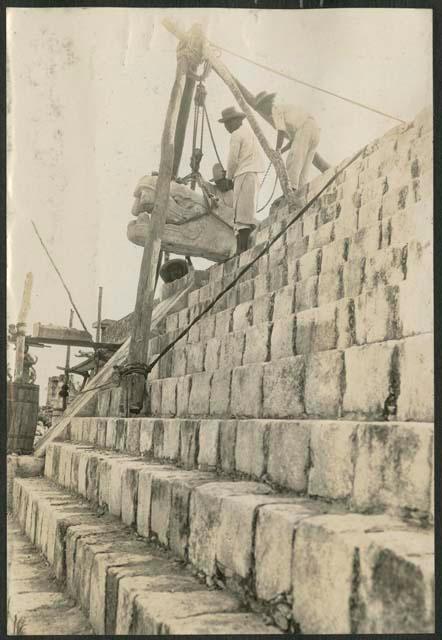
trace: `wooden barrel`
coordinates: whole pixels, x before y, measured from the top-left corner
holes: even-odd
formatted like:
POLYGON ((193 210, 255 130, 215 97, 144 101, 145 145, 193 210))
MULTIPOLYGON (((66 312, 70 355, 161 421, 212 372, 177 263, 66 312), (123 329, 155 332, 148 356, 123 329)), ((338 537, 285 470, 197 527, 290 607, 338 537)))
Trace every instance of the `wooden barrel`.
POLYGON ((38 417, 39 399, 39 386, 37 385, 13 382, 8 382, 7 423, 8 428, 7 439, 7 449, 8 453, 17 453, 26 454, 32 452, 38 417))

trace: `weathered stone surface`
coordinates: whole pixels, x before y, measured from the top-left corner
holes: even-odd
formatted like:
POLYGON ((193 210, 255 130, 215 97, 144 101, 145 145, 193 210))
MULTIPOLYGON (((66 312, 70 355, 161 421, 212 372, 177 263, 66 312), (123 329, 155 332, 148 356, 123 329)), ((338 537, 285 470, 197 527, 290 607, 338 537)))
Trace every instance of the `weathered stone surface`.
POLYGON ((247 329, 252 323, 252 302, 246 302, 238 305, 233 309, 233 324, 232 328, 234 332, 243 331, 247 329))
POLYGON ((343 291, 343 295, 348 298, 353 298, 359 296, 362 290, 364 274, 365 272, 366 257, 350 260, 343 265, 342 271, 343 291))
POLYGON ((229 572, 244 579, 248 577, 253 565, 253 539, 256 517, 263 505, 275 503, 291 502, 291 498, 285 498, 269 495, 236 495, 223 497, 221 504, 219 527, 216 542, 216 556, 217 562, 223 572, 229 572))
POLYGON ((293 547, 297 526, 304 518, 314 515, 320 511, 318 503, 299 500, 299 504, 274 504, 264 505, 259 509, 256 526, 256 539, 254 552, 255 578, 257 598, 269 601, 281 594, 291 592, 292 578, 292 565, 293 547))
POLYGON ((116 420, 115 443, 115 447, 117 451, 126 451, 127 424, 126 420, 120 418, 116 420))
POLYGON ((311 465, 309 472, 308 494, 331 499, 344 499, 351 496, 354 477, 354 462, 356 454, 356 425, 351 422, 326 422, 319 421, 312 423, 310 439, 311 465))
POLYGON ((152 415, 161 415, 161 394, 162 380, 152 380, 150 384, 150 389, 149 393, 150 399, 150 403, 152 415))
POLYGON ((187 364, 186 373, 188 374, 202 372, 204 368, 205 344, 200 342, 196 343, 189 343, 186 348, 187 354, 187 364))
POLYGON ((283 487, 289 488, 299 492, 306 492, 308 477, 310 429, 310 423, 306 421, 299 422, 289 421, 268 422, 268 454, 267 473, 271 481, 283 487))
MULTIPOLYGON (((131 632, 137 635, 159 635, 162 630, 168 635, 171 625, 180 623, 183 618, 189 621, 197 619, 204 614, 237 611, 239 607, 237 600, 225 593, 202 591, 194 581, 186 590, 181 587, 180 592, 172 592, 170 587, 172 583, 169 579, 169 587, 162 593, 140 594, 135 601, 134 623, 131 627, 131 632)), ((156 590, 154 584, 152 590, 156 590)))
POLYGON ((337 319, 336 304, 332 303, 318 308, 306 310, 297 314, 296 319, 296 354, 307 354, 314 351, 319 351, 336 348, 338 335, 337 326, 337 319))
POLYGON ((147 418, 141 418, 140 421, 140 427, 139 448, 139 452, 141 456, 149 458, 153 456, 154 430, 155 421, 151 419, 147 418))
POLYGON ((318 306, 318 276, 313 276, 304 281, 301 281, 296 284, 295 299, 295 311, 298 312, 318 306))
POLYGON ((305 410, 308 415, 323 417, 335 417, 339 416, 341 412, 344 381, 344 353, 336 350, 316 352, 306 358, 306 372, 304 396, 305 410))
POLYGON ((357 569, 358 548, 370 542, 369 535, 365 531, 376 527, 382 529, 405 528, 406 525, 385 516, 364 516, 353 514, 346 515, 326 515, 303 519, 298 527, 294 547, 292 580, 293 588, 293 616, 300 626, 302 633, 309 634, 329 633, 332 628, 334 633, 357 633, 357 612, 352 605, 358 594, 354 592, 357 569))
POLYGON ((138 493, 138 475, 140 470, 144 468, 144 463, 138 462, 130 462, 125 468, 122 474, 121 481, 121 518, 123 523, 129 526, 136 522, 137 499, 138 493))
POLYGON ((219 369, 213 372, 211 386, 209 412, 211 416, 218 416, 222 417, 230 415, 231 383, 232 373, 231 369, 219 369))
POLYGON ((261 420, 239 420, 237 424, 237 429, 235 453, 235 467, 237 472, 241 472, 258 479, 265 473, 267 462, 267 436, 268 428, 266 422, 261 420))
POLYGON ((262 273, 255 277, 254 282, 254 290, 255 300, 260 298, 264 298, 269 290, 269 283, 268 272, 262 273))
POLYGON ((181 421, 177 419, 170 419, 166 420, 163 420, 163 440, 162 457, 169 460, 178 460, 180 451, 180 427, 181 421))
POLYGON ((192 383, 189 398, 188 411, 190 416, 207 416, 209 413, 210 389, 211 381, 213 373, 205 372, 203 373, 197 373, 192 375, 192 383))
POLYGON ((220 461, 221 469, 226 472, 231 472, 235 470, 235 453, 236 445, 237 421, 233 420, 222 420, 220 423, 219 446, 220 452, 220 461))
POLYGON ((219 368, 231 369, 235 367, 241 366, 245 340, 245 335, 243 331, 234 333, 230 333, 221 338, 220 344, 219 363, 219 368))
POLYGON ((234 417, 260 417, 262 410, 262 391, 263 365, 253 364, 245 366, 238 367, 233 370, 232 379, 231 410, 234 417))
POLYGON ((425 278, 414 278, 407 275, 407 279, 398 286, 399 292, 399 319, 401 335, 405 337, 434 331, 433 278, 429 275, 425 278))
POLYGON ((277 635, 281 633, 275 626, 265 624, 259 617, 251 613, 230 613, 201 614, 197 616, 169 621, 167 624, 167 632, 171 635, 206 635, 216 633, 229 636, 234 635, 277 635))
POLYGON ((197 568, 203 571, 208 575, 214 575, 216 566, 216 551, 222 501, 228 496, 247 494, 266 494, 270 493, 270 488, 261 484, 250 482, 241 482, 229 483, 209 483, 196 488, 192 493, 190 503, 190 512, 189 559, 197 568))
POLYGON ((177 378, 177 396, 176 400, 177 404, 176 416, 186 416, 188 413, 189 400, 190 392, 192 381, 192 375, 177 378))
MULTIPOLYGON (((261 296, 256 295, 252 305, 253 325, 259 325, 269 321, 272 319, 273 309, 273 293, 268 293, 261 296)), ((256 286, 255 288, 255 294, 256 292, 256 286)))
POLYGON ((172 376, 177 377, 183 376, 186 374, 187 360, 187 345, 181 345, 179 344, 174 347, 173 351, 172 362, 172 376))
POLYGON ((295 287, 292 283, 275 292, 274 299, 273 320, 280 320, 285 319, 291 315, 294 311, 295 293, 295 287))
POLYGON ((406 253, 404 248, 396 247, 389 247, 368 255, 365 268, 365 278, 363 288, 367 290, 383 285, 387 286, 400 284, 404 280, 405 276, 406 253))
POLYGON ((130 453, 134 455, 139 455, 140 451, 140 419, 127 419, 126 436, 126 450, 130 453))
POLYGON ((162 382, 161 416, 162 415, 166 417, 176 415, 176 396, 177 378, 165 378, 162 382))
POLYGON ((219 361, 220 341, 218 338, 211 338, 206 344, 204 367, 204 371, 213 371, 217 369, 219 365, 219 361))
POLYGON ((434 633, 434 557, 433 536, 431 531, 414 530, 398 531, 382 531, 370 533, 370 545, 366 545, 361 549, 360 562, 361 584, 359 602, 360 618, 355 626, 358 633, 434 633))
POLYGON ((298 417, 304 413, 304 404, 305 362, 303 356, 295 356, 290 358, 286 358, 270 363, 264 365, 263 394, 263 416, 271 418, 285 418, 298 417))
POLYGON ((320 307, 334 302, 345 296, 344 295, 343 269, 339 267, 334 270, 326 272, 321 274, 318 279, 318 306, 320 307))
POLYGON ((221 338, 228 333, 231 329, 233 321, 232 317, 233 315, 233 309, 227 309, 227 310, 217 313, 215 317, 215 337, 221 338))
POLYGON ((273 322, 273 327, 271 337, 271 360, 273 361, 282 358, 291 356, 295 354, 296 324, 297 318, 293 315, 285 317, 287 318, 279 320, 273 322))
POLYGON ((200 420, 199 434, 198 467, 203 470, 211 470, 216 468, 218 463, 219 445, 220 423, 218 420, 200 420))
POLYGON ((169 533, 170 517, 172 506, 172 480, 177 477, 180 477, 180 469, 170 470, 158 469, 157 471, 153 471, 151 479, 150 496, 150 531, 157 536, 158 540, 165 546, 169 546, 169 533))
POLYGON ((359 296, 355 301, 355 334, 357 344, 361 344, 396 339, 400 337, 399 311, 399 287, 395 286, 386 286, 377 288, 359 296))
POLYGON ((214 337, 215 331, 215 316, 206 315, 199 321, 200 327, 200 339, 207 342, 209 340, 214 337))
POLYGON ((357 511, 365 511, 378 508, 390 508, 416 511, 426 515, 430 509, 430 501, 432 474, 433 425, 422 423, 406 423, 378 422, 359 425, 357 429, 357 451, 352 501, 357 511))
POLYGON ((373 255, 378 251, 381 234, 381 227, 380 222, 370 227, 366 227, 357 231, 352 238, 349 251, 349 260, 358 259, 373 255))
POLYGON ((410 337, 400 342, 399 351, 400 391, 397 404, 397 420, 433 421, 434 417, 434 341, 433 334, 425 334, 420 336, 410 337))
POLYGON ((344 238, 332 242, 322 247, 321 264, 321 272, 324 273, 334 270, 346 261, 348 248, 349 248, 349 241, 344 238))
POLYGON ((306 280, 311 277, 319 275, 321 268, 321 251, 318 249, 309 250, 309 251, 298 259, 297 263, 296 274, 296 279, 299 281, 306 280))
POLYGON ((196 466, 199 446, 199 422, 196 420, 180 420, 180 435, 179 458, 184 468, 191 469, 196 466))
POLYGON ((261 363, 269 360, 270 342, 270 338, 272 327, 271 323, 261 323, 248 329, 245 334, 245 344, 243 356, 243 364, 261 363))
POLYGON ((389 393, 394 349, 398 342, 392 341, 383 343, 375 343, 360 347, 351 347, 344 352, 345 358, 346 384, 343 401, 343 413, 355 416, 367 416, 372 419, 383 418, 384 405, 389 393))

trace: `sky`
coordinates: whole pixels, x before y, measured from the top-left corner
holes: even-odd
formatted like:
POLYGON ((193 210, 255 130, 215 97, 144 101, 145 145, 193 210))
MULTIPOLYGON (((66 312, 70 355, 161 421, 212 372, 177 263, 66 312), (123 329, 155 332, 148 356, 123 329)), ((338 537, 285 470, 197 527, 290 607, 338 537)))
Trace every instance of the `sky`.
MULTIPOLYGON (((31 226, 33 219, 72 293, 75 302, 91 333, 97 314, 98 287, 103 286, 103 318, 119 319, 133 310, 143 249, 128 242, 126 235, 135 187, 140 177, 158 168, 162 128, 176 68, 176 40, 160 23, 167 15, 186 29, 196 22, 205 23, 207 36, 213 42, 310 83, 338 93, 408 121, 432 101, 432 54, 431 11, 422 9, 352 9, 296 10, 65 8, 35 9, 7 8, 7 124, 8 323, 16 322, 26 273, 32 271, 34 281, 27 333, 36 321, 67 326, 70 303, 31 226)), ((318 152, 333 166, 396 125, 394 121, 270 73, 224 52, 221 59, 253 93, 264 90, 277 92, 280 99, 303 107, 315 116, 322 131, 318 152)), ((236 103, 222 81, 212 72, 207 81, 207 107, 221 157, 226 160, 229 140, 224 127, 217 122, 222 109, 236 103)), ((40 403, 44 404, 48 376, 61 373, 55 368, 64 364, 65 348, 33 349, 38 358, 37 381, 40 386, 40 403)), ((216 158, 207 137, 201 171, 209 179, 216 158)), ((189 128, 179 174, 188 174, 191 132, 189 128)), ((275 180, 271 173, 259 196, 259 206, 267 200, 275 180)), ((276 138, 274 130, 259 120, 272 145, 276 138)), ((9 348, 8 358, 13 366, 14 352, 9 348)), ((194 260, 203 269, 209 262, 194 260)), ((71 354, 73 364, 80 360, 71 354)))

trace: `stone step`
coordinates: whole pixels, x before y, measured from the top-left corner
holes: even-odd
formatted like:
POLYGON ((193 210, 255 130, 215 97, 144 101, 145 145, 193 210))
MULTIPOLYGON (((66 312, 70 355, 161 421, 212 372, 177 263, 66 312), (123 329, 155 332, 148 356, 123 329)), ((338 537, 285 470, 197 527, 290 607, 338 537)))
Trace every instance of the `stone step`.
MULTIPOLYGON (((186 593, 198 590, 198 598, 174 595, 161 603, 157 597, 138 592, 170 591, 172 581, 153 579, 150 567, 152 547, 123 529, 110 531, 113 522, 109 515, 96 516, 72 495, 41 479, 16 479, 14 486, 15 511, 31 540, 41 548, 61 578, 65 570, 68 593, 75 593, 97 632, 113 633, 158 633, 160 623, 167 626, 171 610, 185 616, 223 611, 238 611, 240 601, 246 602, 249 609, 266 613, 281 630, 293 629, 303 633, 430 632, 434 625, 433 530, 413 527, 391 516, 348 514, 325 503, 272 493, 268 486, 250 482, 210 481, 209 474, 180 470, 128 460, 100 452, 94 473, 96 481, 82 489, 92 503, 98 505, 101 499, 101 515, 107 500, 111 512, 120 502, 121 518, 136 527, 139 536, 150 538, 192 567, 209 584, 227 588, 226 592, 213 591, 208 597, 183 568, 173 574, 174 586, 186 593), (112 472, 103 476, 102 471, 109 464, 112 472), (109 615, 109 602, 117 615, 109 615), (323 607, 324 601, 333 603, 333 607, 323 607)), ((90 451, 90 461, 98 454, 90 451)))
POLYGON ((72 636, 93 635, 93 629, 81 611, 75 604, 72 599, 65 595, 55 581, 53 573, 36 549, 22 533, 17 525, 12 519, 8 518, 7 534, 8 582, 7 592, 8 612, 8 635, 26 635, 49 636, 68 635, 72 636))
MULTIPOLYGON (((174 377, 171 369, 151 375, 149 381, 150 409, 153 416, 171 417, 176 416, 288 419, 319 418, 337 419, 384 420, 388 415, 395 420, 432 422, 434 418, 434 392, 433 369, 434 339, 432 332, 393 340, 397 332, 395 311, 397 305, 393 294, 390 300, 378 297, 359 299, 357 309, 345 304, 341 306, 342 315, 304 313, 298 323, 296 316, 275 322, 271 330, 266 326, 232 334, 210 344, 215 350, 205 359, 203 345, 190 351, 198 354, 200 371, 174 377), (204 366, 212 366, 215 358, 220 368, 204 370, 204 366), (326 349, 336 341, 338 336, 341 348, 326 349), (341 325, 339 336, 335 332, 338 321, 341 325), (369 321, 372 311, 376 321, 369 321), (318 351, 311 346, 324 348, 318 351), (390 402, 392 409, 385 409, 390 402)), ((421 322, 419 313, 415 312, 416 322, 421 322)), ((192 368, 196 369, 194 358, 192 368)))
MULTIPOLYGON (((289 264, 289 273, 285 279, 281 270, 265 267, 263 272, 240 285, 240 294, 232 296, 230 291, 222 300, 224 304, 214 313, 210 313, 203 317, 179 343, 174 349, 184 351, 186 343, 204 342, 214 337, 220 338, 230 332, 278 319, 284 314, 297 313, 317 308, 321 310, 329 305, 341 305, 343 299, 354 300, 362 295, 371 299, 384 298, 389 302, 387 311, 396 313, 397 337, 403 337, 419 331, 419 326, 410 326, 407 310, 413 304, 408 304, 409 297, 415 298, 419 296, 417 282, 430 280, 427 275, 432 269, 432 242, 428 240, 394 243, 378 249, 373 246, 371 251, 365 246, 366 234, 361 232, 361 249, 343 257, 346 250, 343 242, 333 243, 326 248, 305 254, 301 259, 289 264), (397 303, 397 310, 391 302, 391 287, 396 287, 395 298, 403 291, 404 304, 397 303), (272 283, 268 280, 272 275, 272 283)), ((167 319, 168 332, 151 340, 150 353, 151 360, 184 329, 204 308, 207 303, 203 301, 189 306, 184 312, 170 315, 167 319)), ((159 375, 172 367, 173 353, 158 365, 159 375)), ((377 244, 381 227, 380 223, 374 230, 372 241, 377 244)), ((431 302, 432 288, 428 286, 423 289, 431 302)))
MULTIPOLYGON (((183 467, 254 480, 264 481, 273 487, 317 498, 344 502, 351 511, 368 512, 387 510, 394 514, 424 522, 432 517, 433 455, 433 425, 428 423, 362 422, 322 420, 207 420, 142 418, 138 419, 84 419, 72 419, 70 432, 65 435, 76 443, 72 451, 81 444, 140 457, 146 461, 163 461, 183 467)), ((46 471, 51 475, 52 456, 59 458, 67 443, 55 443, 46 460, 46 471)))
MULTIPOLYGON (((179 635, 185 630, 187 634, 218 634, 222 628, 222 634, 279 634, 280 630, 271 624, 265 624, 260 615, 248 611, 239 597, 225 591, 224 584, 216 588, 212 580, 210 590, 204 580, 193 575, 191 570, 155 545, 148 543, 114 518, 95 511, 82 501, 44 479, 16 479, 14 490, 15 508, 22 530, 47 559, 59 581, 65 584, 67 593, 77 602, 88 617, 95 633, 99 635, 179 635)), ((10 607, 15 606, 13 597, 10 607)))

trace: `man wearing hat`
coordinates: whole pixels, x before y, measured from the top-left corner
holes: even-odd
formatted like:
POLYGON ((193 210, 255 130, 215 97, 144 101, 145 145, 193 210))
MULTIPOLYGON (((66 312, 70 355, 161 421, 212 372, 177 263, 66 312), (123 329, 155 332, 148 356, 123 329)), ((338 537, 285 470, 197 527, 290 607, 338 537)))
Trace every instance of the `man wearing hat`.
POLYGON ((255 217, 257 205, 257 198, 259 186, 258 174, 264 172, 264 164, 260 146, 248 123, 244 123, 245 114, 234 107, 228 107, 222 111, 222 115, 219 120, 231 135, 226 174, 226 178, 233 181, 233 200, 235 233, 237 237, 237 254, 247 250, 249 235, 258 222, 255 217))
POLYGON ((220 163, 214 163, 212 170, 212 177, 208 182, 204 181, 204 185, 209 193, 221 203, 230 208, 233 208, 233 181, 226 179, 226 172, 220 163))
POLYGON ((269 93, 263 90, 254 97, 238 80, 237 82, 246 100, 258 113, 278 131, 276 147, 282 153, 289 149, 286 164, 288 176, 292 187, 297 190, 307 183, 308 172, 318 146, 320 137, 320 130, 314 118, 301 108, 294 105, 280 103, 275 99, 276 93, 269 93), (286 137, 288 141, 286 146, 281 148, 286 137))

